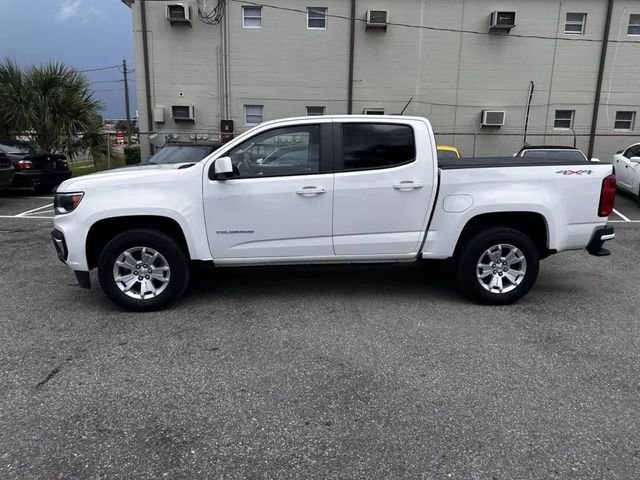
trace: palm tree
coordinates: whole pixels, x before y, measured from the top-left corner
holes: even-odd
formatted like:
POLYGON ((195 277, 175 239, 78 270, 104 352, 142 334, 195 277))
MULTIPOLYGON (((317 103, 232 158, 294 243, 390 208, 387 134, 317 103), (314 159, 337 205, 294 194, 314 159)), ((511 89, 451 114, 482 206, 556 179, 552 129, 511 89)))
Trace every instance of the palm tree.
POLYGON ((100 134, 102 123, 99 113, 103 108, 102 102, 94 98, 87 77, 73 68, 57 63, 51 63, 41 66, 31 66, 21 70, 14 61, 8 59, 0 63, 0 136, 28 135, 35 147, 42 151, 54 153, 63 153, 72 158, 82 152, 90 150, 100 151, 105 139, 100 134))

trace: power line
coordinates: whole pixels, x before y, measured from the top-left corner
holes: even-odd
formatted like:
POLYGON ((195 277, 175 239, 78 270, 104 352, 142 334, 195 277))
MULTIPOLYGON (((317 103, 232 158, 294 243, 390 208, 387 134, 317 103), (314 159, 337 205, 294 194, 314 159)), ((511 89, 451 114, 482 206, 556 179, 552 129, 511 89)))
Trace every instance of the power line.
POLYGON ((107 89, 93 90, 94 93, 101 92, 107 92, 122 91, 125 89, 123 88, 119 88, 117 89, 107 89))
MULTIPOLYGON (((486 36, 500 36, 484 31, 480 31, 431 26, 394 22, 387 22, 387 25, 401 27, 453 33, 462 33, 486 36)), ((556 40, 570 42, 602 43, 602 39, 577 38, 573 38, 539 35, 530 35, 509 33, 506 37, 525 38, 547 40, 556 40)), ((285 7, 255 2, 247 0, 229 0, 237 3, 260 7, 264 7, 272 9, 304 14, 306 15, 308 11, 289 7, 285 7)), ((366 19, 335 14, 331 14, 327 12, 326 17, 348 20, 353 20, 366 23, 366 19)), ((636 44, 640 42, 636 40, 609 40, 609 43, 625 43, 636 44)))
POLYGON ((102 67, 90 69, 78 70, 77 71, 82 73, 89 72, 100 71, 113 69, 117 69, 118 67, 118 65, 113 65, 115 66, 102 67))
POLYGON ((121 79, 117 79, 119 80, 105 80, 95 81, 91 81, 89 82, 95 84, 106 83, 120 83, 124 81, 121 79))
POLYGON ((224 15, 225 11, 225 6, 226 2, 223 0, 217 0, 216 6, 210 11, 207 9, 206 0, 198 0, 198 14, 201 21, 207 24, 212 25, 216 25, 220 23, 224 15))

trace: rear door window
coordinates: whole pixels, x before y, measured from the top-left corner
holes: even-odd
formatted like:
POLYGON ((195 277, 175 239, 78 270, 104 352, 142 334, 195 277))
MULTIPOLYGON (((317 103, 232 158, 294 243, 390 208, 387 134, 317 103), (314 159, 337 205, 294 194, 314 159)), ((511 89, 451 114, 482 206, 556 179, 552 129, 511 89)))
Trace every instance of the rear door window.
POLYGON ((342 165, 338 165, 338 169, 344 171, 389 168, 413 162, 416 157, 415 139, 413 129, 407 125, 403 125, 376 123, 343 123, 342 128, 342 165))

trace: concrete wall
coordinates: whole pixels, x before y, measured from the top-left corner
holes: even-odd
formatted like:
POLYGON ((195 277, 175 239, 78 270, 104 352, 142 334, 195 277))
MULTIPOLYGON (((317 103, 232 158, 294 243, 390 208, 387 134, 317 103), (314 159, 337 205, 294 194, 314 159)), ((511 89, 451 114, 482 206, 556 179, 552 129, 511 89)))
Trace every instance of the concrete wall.
MULTIPOLYGON (((390 22, 450 29, 452 32, 392 25, 386 30, 366 30, 363 21, 356 21, 354 80, 354 114, 369 108, 383 108, 386 113, 398 113, 412 96, 413 100, 405 113, 428 116, 436 131, 468 135, 442 136, 443 140, 459 143, 464 153, 470 155, 472 132, 522 134, 529 81, 536 83, 528 127, 535 143, 571 143, 571 139, 543 135, 568 132, 552 128, 556 109, 575 110, 574 132, 585 135, 590 128, 607 2, 603 0, 357 0, 357 17, 363 20, 367 9, 389 9, 390 22), (516 10, 516 27, 507 35, 488 35, 463 32, 486 32, 492 10, 516 10), (587 13, 585 35, 564 35, 566 12, 587 13), (480 116, 483 109, 506 110, 506 124, 498 129, 480 128, 480 116)), ((307 4, 288 0, 266 0, 262 12, 262 28, 242 28, 241 2, 229 1, 226 14, 229 48, 229 109, 238 133, 250 127, 244 123, 243 105, 264 105, 264 120, 305 114, 305 105, 324 105, 328 114, 347 113, 349 19, 329 17, 326 30, 307 30, 305 13, 272 8, 265 5, 305 10, 307 5, 328 7, 330 15, 349 17, 351 8, 347 0, 324 0, 307 4)), ((196 0, 184 0, 193 7, 193 26, 172 26, 164 17, 165 2, 147 2, 153 105, 165 107, 165 122, 152 125, 151 130, 179 133, 185 141, 195 131, 217 135, 223 114, 221 51, 222 27, 203 24, 197 17, 196 0), (194 104, 197 110, 195 123, 173 122, 169 113, 171 104, 194 104)), ((612 133, 617 110, 637 111, 640 104, 640 43, 609 43, 598 129, 599 133, 612 133)), ((614 8, 610 41, 634 41, 640 38, 627 36, 629 13, 640 13, 640 1, 616 0, 614 8)), ((485 135, 475 138, 475 154, 510 154, 521 146, 522 136, 485 135)), ((145 103, 138 0, 133 4, 139 112, 145 130, 145 103)), ((596 142, 596 155, 608 157, 617 140, 596 142)), ((587 149, 587 137, 580 137, 577 146, 587 149)), ((632 138, 621 138, 620 143, 631 143, 632 138)))

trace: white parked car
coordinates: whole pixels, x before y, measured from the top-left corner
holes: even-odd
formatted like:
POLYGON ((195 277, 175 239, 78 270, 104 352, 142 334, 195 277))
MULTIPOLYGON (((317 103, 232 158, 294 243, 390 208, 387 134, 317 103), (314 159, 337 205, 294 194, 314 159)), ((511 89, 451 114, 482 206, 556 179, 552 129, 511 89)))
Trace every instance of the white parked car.
MULTIPOLYGON (((587 161, 588 159, 582 151, 574 147, 560 146, 525 146, 513 156, 522 157, 545 158, 572 161, 587 161)), ((592 158, 591 162, 599 162, 598 158, 592 158)))
POLYGON ((636 143, 616 153, 612 159, 612 163, 617 180, 617 185, 618 189, 623 190, 635 196, 640 200, 640 143, 636 143))
POLYGON ((392 116, 324 116, 278 120, 261 124, 228 143, 200 162, 134 167, 70 179, 59 187, 54 204, 56 214, 52 236, 60 259, 73 269, 81 286, 90 287, 89 271, 97 266, 100 285, 112 301, 128 309, 141 311, 160 308, 179 298, 188 284, 190 262, 208 262, 218 267, 279 264, 416 262, 425 259, 453 259, 461 288, 473 299, 481 303, 504 304, 515 302, 530 290, 538 276, 539 260, 560 251, 585 249, 596 257, 609 254, 602 244, 614 238, 613 228, 606 225, 615 197, 615 181, 611 166, 577 160, 500 158, 437 160, 436 143, 430 123, 425 118, 392 116), (282 158, 283 147, 295 147, 282 158))

